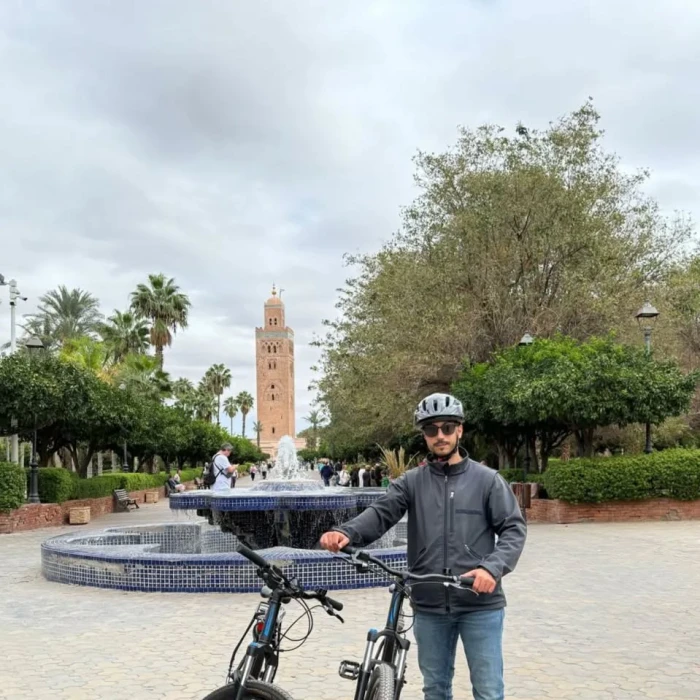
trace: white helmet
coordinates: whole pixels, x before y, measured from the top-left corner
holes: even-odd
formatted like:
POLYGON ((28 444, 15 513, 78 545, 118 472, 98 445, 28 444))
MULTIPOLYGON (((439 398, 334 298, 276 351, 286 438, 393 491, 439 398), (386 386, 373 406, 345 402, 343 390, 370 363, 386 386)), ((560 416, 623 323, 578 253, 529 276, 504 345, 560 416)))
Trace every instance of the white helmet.
POLYGON ((462 403, 455 397, 451 395, 442 393, 434 393, 420 401, 414 415, 414 425, 419 426, 434 420, 454 420, 460 423, 464 423, 464 413, 462 403))

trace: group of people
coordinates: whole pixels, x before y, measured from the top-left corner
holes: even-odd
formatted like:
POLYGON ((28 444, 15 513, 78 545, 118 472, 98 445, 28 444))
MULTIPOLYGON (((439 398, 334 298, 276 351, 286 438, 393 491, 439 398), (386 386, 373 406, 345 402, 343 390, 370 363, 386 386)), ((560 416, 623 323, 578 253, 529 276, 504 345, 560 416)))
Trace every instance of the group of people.
POLYGON ((373 467, 366 465, 353 465, 349 467, 341 462, 332 463, 327 459, 322 459, 318 464, 318 469, 325 486, 366 487, 387 487, 391 481, 380 463, 376 463, 373 467))

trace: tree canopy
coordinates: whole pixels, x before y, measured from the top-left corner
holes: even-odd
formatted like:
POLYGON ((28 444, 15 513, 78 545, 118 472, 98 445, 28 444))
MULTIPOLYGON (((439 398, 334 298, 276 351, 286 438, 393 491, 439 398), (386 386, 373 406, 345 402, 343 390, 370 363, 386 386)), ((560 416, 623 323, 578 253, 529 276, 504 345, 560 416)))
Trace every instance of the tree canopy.
POLYGON ((375 254, 348 256, 355 273, 340 292, 338 318, 327 322, 328 333, 317 342, 322 351, 316 385, 321 405, 332 419, 327 438, 337 445, 371 444, 408 431, 413 403, 431 391, 448 390, 464 363, 486 362, 497 350, 514 345, 526 329, 540 338, 562 334, 580 340, 617 330, 621 337, 631 337, 633 315, 646 296, 665 285, 673 269, 685 266, 685 245, 693 229, 684 218, 664 218, 655 201, 645 193, 646 172, 629 173, 615 155, 604 151, 597 111, 589 103, 540 131, 519 126, 512 136, 496 125, 461 130, 455 147, 438 154, 419 152, 415 160, 418 197, 405 209, 402 228, 375 254))

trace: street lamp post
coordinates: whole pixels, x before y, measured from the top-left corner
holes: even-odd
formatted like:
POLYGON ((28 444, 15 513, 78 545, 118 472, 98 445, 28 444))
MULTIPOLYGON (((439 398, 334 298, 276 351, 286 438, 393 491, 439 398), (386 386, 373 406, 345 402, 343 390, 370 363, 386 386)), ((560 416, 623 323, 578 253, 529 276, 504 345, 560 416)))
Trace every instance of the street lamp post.
MULTIPOLYGON (((127 440, 125 435, 123 443, 123 454, 122 473, 129 473, 130 471, 127 456, 127 440)), ((120 391, 126 391, 127 388, 125 383, 121 383, 119 387, 120 391)))
MULTIPOLYGON (((529 431, 525 430, 525 455, 523 467, 523 482, 521 490, 521 510, 525 518, 528 502, 526 491, 528 487, 528 474, 530 470, 530 456, 529 431)), ((533 344, 534 339, 529 332, 526 332, 521 339, 518 344, 519 347, 527 347, 533 344)))
MULTIPOLYGON (((651 340, 652 330, 658 316, 659 312, 648 300, 635 316, 640 327, 643 331, 646 350, 647 354, 651 354, 651 340)), ((644 452, 648 454, 652 453, 651 424, 647 421, 645 425, 645 445, 644 452)))
MULTIPOLYGON (((34 424, 32 448, 32 452, 30 464, 30 482, 28 498, 28 503, 40 503, 40 499, 38 489, 38 474, 37 451, 37 419, 35 410, 34 415, 34 424)), ((36 356, 45 347, 39 337, 33 336, 26 343, 26 347, 32 356, 36 356)))

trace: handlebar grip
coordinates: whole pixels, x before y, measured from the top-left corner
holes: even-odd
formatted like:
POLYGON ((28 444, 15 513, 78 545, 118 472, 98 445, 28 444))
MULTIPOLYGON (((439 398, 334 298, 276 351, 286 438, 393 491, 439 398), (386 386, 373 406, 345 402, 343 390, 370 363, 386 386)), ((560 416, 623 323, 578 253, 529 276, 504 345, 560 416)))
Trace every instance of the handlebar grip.
POLYGON ((352 555, 353 554, 358 550, 354 547, 350 545, 346 545, 341 551, 344 553, 352 555))
POLYGON ((326 600, 331 607, 335 610, 339 612, 342 611, 344 606, 341 602, 334 599, 330 597, 326 596, 326 600))
POLYGON ((465 588, 473 586, 474 582, 475 582, 475 578, 471 577, 467 578, 460 578, 460 586, 465 588))
POLYGON ((237 552, 246 558, 259 568, 266 569, 270 567, 270 565, 267 561, 254 551, 245 546, 241 544, 237 552))

